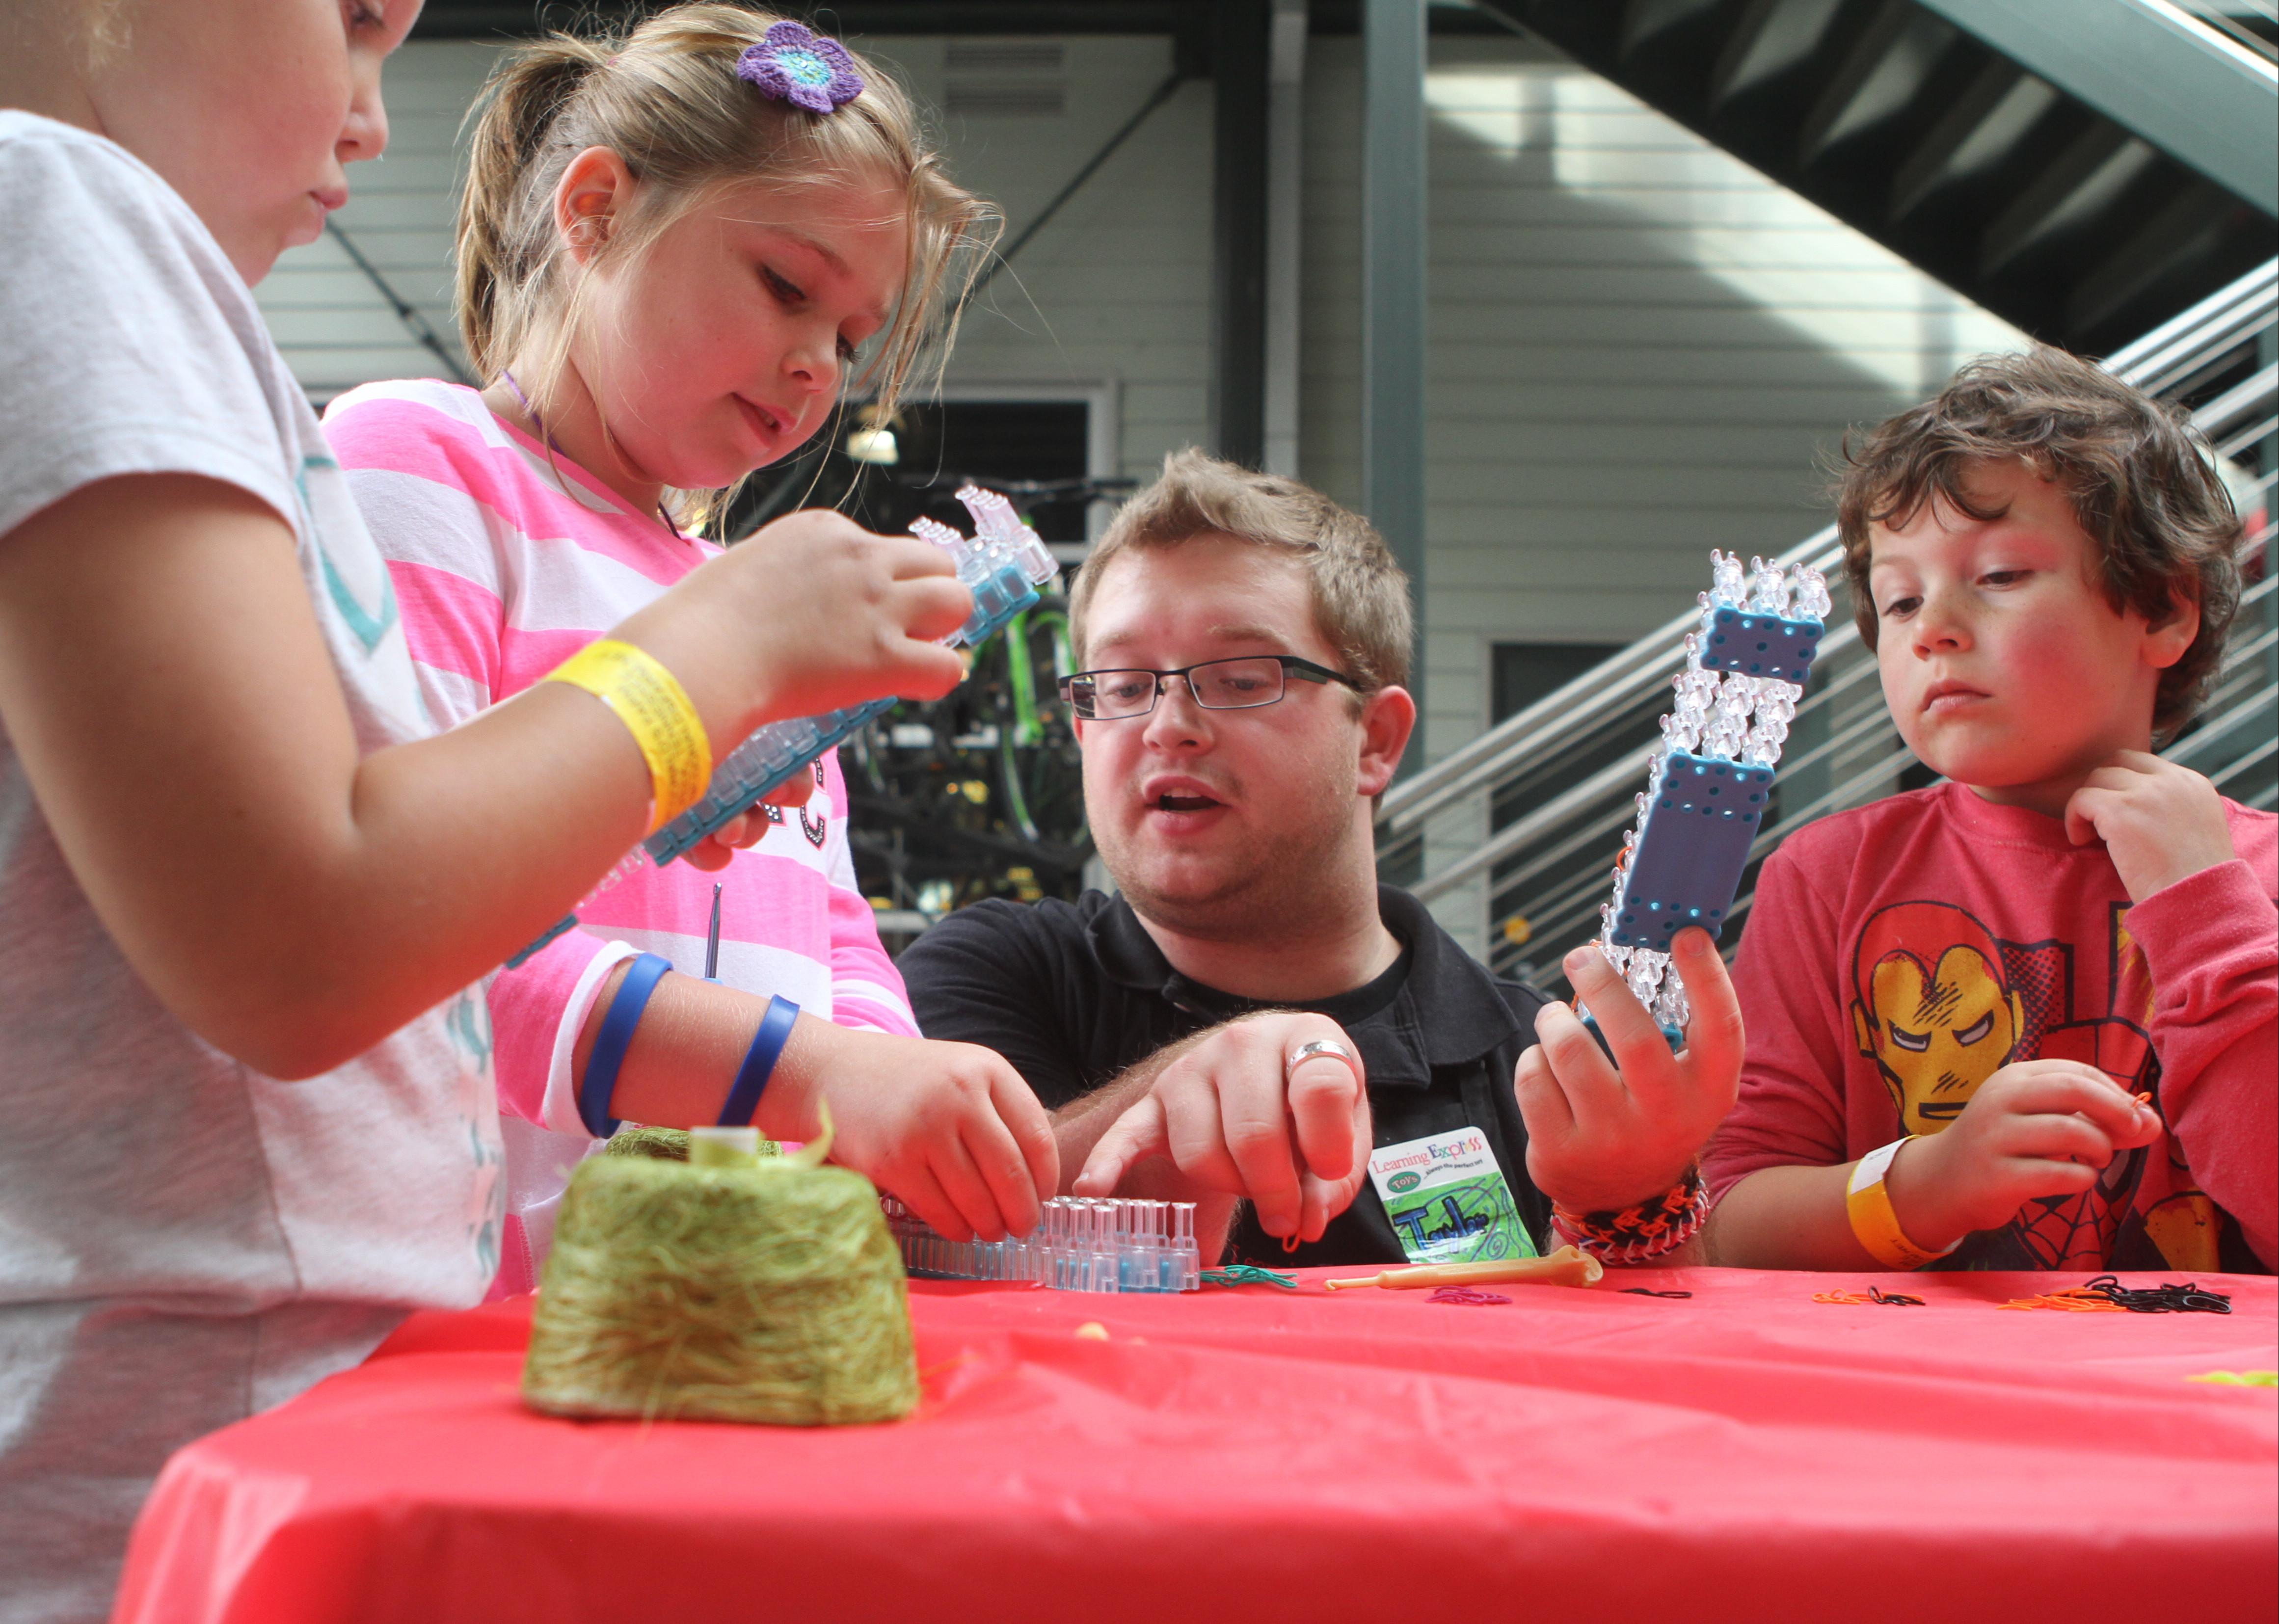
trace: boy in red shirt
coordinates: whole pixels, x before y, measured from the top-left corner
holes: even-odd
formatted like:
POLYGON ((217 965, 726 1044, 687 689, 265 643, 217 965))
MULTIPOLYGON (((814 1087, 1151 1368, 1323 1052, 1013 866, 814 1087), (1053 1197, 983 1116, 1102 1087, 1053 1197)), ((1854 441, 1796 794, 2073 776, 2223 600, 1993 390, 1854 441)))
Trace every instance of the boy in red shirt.
POLYGON ((2149 753, 2188 720, 2216 673, 2238 594, 2239 520, 2191 433, 2163 408, 2086 363, 2047 349, 1974 363, 1936 400, 1884 424, 1849 463, 1839 492, 1839 525, 1859 628, 1878 661, 1885 700, 1905 742, 1948 782, 1819 821, 1790 838, 1764 866, 1734 977, 1749 1037, 1738 1102, 1706 1153, 1711 1255, 1728 1265, 1853 1270, 1875 1267, 2269 1272, 2279 1252, 2279 890, 2274 817, 2223 798, 2206 778, 2149 753))

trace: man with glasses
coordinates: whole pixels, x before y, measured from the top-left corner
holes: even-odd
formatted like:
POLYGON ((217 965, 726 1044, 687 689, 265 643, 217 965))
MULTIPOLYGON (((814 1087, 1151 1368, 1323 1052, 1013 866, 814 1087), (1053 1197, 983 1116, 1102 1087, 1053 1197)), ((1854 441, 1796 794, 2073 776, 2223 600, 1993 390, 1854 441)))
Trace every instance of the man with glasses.
MULTIPOLYGON (((1412 624, 1406 579, 1369 525, 1311 490, 1185 451, 1119 512, 1074 586, 1070 631, 1082 670, 1062 685, 1081 747, 1089 826, 1118 894, 1086 893, 1077 904, 982 902, 945 917, 900 960, 924 1031, 995 1048, 1022 1073, 1055 1118, 1064 1178, 1074 1192, 1197 1200, 1203 1248, 1256 1262, 1362 1263, 1524 1255, 1548 1238, 1550 1199, 1584 1212, 1618 1207, 1671 1187, 1730 1102, 1730 1089, 1694 1087, 1651 1023, 1595 953, 1574 972, 1631 1076, 1626 1084, 1564 1006, 1547 1006, 1543 1049, 1522 1069, 1546 1000, 1472 961, 1407 892, 1376 882, 1371 812, 1413 732, 1416 707, 1405 687, 1412 624)), ((1730 1007, 1720 968, 1697 992, 1696 1009, 1730 1007)))

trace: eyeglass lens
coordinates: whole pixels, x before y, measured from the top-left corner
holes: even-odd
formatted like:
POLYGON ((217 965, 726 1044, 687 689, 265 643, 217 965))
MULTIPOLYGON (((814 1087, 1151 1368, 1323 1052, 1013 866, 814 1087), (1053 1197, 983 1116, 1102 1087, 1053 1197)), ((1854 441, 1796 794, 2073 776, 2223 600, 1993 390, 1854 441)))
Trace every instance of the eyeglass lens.
MULTIPOLYGON (((1277 659, 1262 657, 1224 660, 1197 665, 1180 676, 1199 706, 1208 709, 1226 709, 1256 707, 1274 703, 1285 695, 1285 669, 1277 659)), ((1089 686, 1091 716, 1113 719, 1147 714, 1154 707, 1163 681, 1154 670, 1100 670, 1076 683, 1074 697, 1081 714, 1089 686)))

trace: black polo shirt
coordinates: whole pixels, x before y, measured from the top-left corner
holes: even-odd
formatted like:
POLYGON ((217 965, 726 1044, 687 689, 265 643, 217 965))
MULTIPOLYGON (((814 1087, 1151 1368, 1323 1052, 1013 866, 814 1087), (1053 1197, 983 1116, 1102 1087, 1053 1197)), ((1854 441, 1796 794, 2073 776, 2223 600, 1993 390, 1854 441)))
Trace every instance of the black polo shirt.
MULTIPOLYGON (((1533 1041, 1534 1015, 1546 1000, 1530 987, 1495 977, 1465 954, 1406 891, 1379 887, 1380 917, 1405 947, 1400 963, 1370 984, 1324 1002, 1291 1007, 1255 1003, 1190 981, 1173 969, 1124 899, 1088 892, 1077 903, 984 901, 948 915, 905 951, 899 961, 922 1030, 930 1038, 981 1044, 1005 1056, 1049 1108, 1058 1108, 1098 1088, 1139 1061, 1194 1031, 1259 1009, 1292 1007, 1328 1015, 1352 1036, 1366 1069, 1377 1145, 1393 1145, 1469 1127, 1483 1131, 1538 1246, 1546 1238, 1550 1207, 1526 1176, 1525 1133, 1512 1090, 1516 1060, 1533 1041)), ((1269 1265, 1400 1264, 1407 1260, 1372 1184, 1364 1176, 1353 1206, 1330 1223, 1322 1240, 1286 1253, 1246 1207, 1229 1250, 1234 1259, 1269 1265)))

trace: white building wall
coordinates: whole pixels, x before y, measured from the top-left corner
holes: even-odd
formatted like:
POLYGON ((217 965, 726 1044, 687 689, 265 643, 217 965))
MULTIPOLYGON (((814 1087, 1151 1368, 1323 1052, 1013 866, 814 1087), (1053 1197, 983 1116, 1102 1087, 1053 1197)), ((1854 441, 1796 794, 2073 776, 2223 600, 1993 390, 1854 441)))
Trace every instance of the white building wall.
MULTIPOLYGON (((1667 620, 1707 584, 1709 547, 1772 554, 1824 524, 1820 465, 1849 425, 1878 420, 1931 392, 1961 358, 2022 342, 2021 335, 1849 228, 1587 71, 1523 40, 1466 37, 1434 41, 1428 86, 1431 205, 1424 761, 1439 760, 1489 724, 1492 646, 1499 641, 1626 642, 1667 620)), ((1347 502, 1358 495, 1359 45, 1349 39, 1315 39, 1308 65, 1303 471, 1307 479, 1347 502)), ((1485 836, 1484 804, 1439 819, 1428 832, 1427 872, 1485 836)), ((1473 887, 1436 910, 1469 946, 1485 942, 1485 888, 1473 887)))
MULTIPOLYGON (((966 314, 946 379, 952 396, 964 385, 1011 381, 1072 392, 1105 382, 1120 398, 1116 461, 1126 476, 1151 479, 1166 452, 1208 439, 1211 324, 1213 86, 1190 80, 1154 112, 994 279, 966 314)), ((1008 247, 1165 80, 1173 65, 1168 37, 1075 37, 1059 41, 1059 70, 959 67, 949 39, 890 36, 858 42, 865 50, 895 60, 923 102, 937 109, 941 142, 957 180, 1000 204, 1008 247), (1055 117, 967 111, 992 90, 1059 85, 1065 110, 1055 117)))

